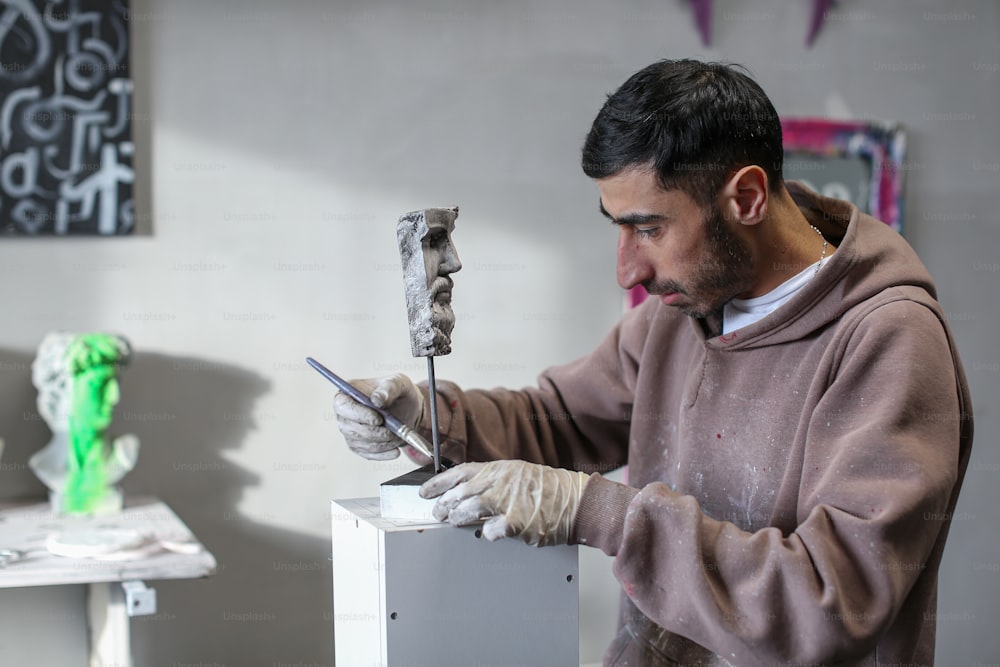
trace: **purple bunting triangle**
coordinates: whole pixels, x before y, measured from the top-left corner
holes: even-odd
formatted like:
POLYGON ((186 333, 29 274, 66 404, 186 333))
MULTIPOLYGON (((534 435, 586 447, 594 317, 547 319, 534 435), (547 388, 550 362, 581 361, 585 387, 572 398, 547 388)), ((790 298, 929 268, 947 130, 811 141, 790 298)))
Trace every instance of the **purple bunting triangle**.
POLYGON ((835 4, 835 0, 814 0, 814 4, 812 17, 806 43, 808 47, 812 46, 820 31, 825 21, 830 8, 835 4))
POLYGON ((694 10, 695 21, 704 46, 709 46, 711 33, 712 0, 690 0, 694 10))

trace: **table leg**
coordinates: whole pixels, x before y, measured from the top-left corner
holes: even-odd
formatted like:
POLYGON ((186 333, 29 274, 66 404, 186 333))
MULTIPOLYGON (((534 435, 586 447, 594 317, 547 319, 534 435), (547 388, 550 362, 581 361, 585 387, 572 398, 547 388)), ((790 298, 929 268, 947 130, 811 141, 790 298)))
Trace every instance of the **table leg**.
POLYGON ((104 667, 111 665, 118 667, 133 667, 130 643, 130 631, 129 618, 124 590, 120 582, 88 583, 87 610, 89 641, 89 667, 104 667))

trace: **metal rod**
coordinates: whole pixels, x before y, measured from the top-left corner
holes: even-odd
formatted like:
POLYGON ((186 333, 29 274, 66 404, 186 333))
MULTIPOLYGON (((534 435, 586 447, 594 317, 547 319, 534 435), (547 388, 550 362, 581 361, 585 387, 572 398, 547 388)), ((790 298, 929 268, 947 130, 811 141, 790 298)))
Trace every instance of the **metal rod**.
POLYGON ((435 474, 442 471, 440 449, 436 394, 436 384, 434 368, 434 356, 427 356, 428 380, 430 407, 433 450, 433 462, 435 474))

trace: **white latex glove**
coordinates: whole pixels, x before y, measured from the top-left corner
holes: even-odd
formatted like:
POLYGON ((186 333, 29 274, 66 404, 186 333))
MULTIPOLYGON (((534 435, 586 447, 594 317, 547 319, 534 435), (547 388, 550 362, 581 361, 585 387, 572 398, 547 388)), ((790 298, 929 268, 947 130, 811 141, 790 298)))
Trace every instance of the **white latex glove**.
POLYGON ((582 493, 589 478, 589 474, 513 460, 485 463, 465 463, 440 473, 423 484, 419 492, 422 498, 440 497, 433 508, 434 517, 457 526, 467 525, 485 519, 483 535, 491 540, 519 535, 526 543, 537 546, 568 544, 582 493))
MULTIPOLYGON (((338 420, 338 426, 351 450, 363 457, 372 460, 390 460, 399 456, 399 447, 405 443, 383 425, 382 416, 377 412, 357 402, 342 392, 338 392, 334 398, 334 411, 338 420)), ((349 380, 351 384, 369 397, 373 405, 384 408, 406 425, 415 428, 421 420, 424 401, 423 395, 409 377, 401 373, 374 379, 349 380)))

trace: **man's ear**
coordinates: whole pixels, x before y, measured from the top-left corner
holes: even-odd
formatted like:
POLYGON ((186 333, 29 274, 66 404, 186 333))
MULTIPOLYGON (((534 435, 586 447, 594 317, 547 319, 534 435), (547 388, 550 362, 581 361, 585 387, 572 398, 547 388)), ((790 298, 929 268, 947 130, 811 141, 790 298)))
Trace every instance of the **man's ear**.
POLYGON ((768 177, 762 168, 756 165, 749 165, 737 171, 725 184, 720 195, 721 199, 721 208, 727 219, 735 221, 745 225, 756 225, 766 217, 768 205, 768 177))

